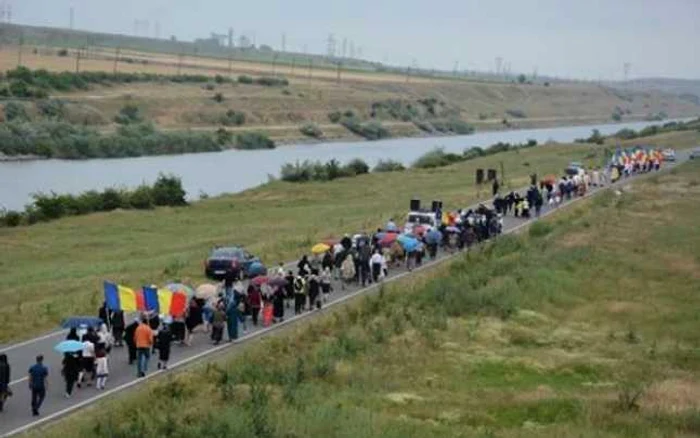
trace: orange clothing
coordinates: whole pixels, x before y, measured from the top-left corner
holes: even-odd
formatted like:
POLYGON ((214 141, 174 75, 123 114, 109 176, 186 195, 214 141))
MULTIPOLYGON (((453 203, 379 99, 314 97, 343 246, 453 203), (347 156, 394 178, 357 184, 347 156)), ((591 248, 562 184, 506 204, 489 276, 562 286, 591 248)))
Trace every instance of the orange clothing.
POLYGON ((152 348, 154 340, 154 335, 153 331, 148 324, 142 323, 136 328, 134 335, 134 339, 136 348, 152 348))

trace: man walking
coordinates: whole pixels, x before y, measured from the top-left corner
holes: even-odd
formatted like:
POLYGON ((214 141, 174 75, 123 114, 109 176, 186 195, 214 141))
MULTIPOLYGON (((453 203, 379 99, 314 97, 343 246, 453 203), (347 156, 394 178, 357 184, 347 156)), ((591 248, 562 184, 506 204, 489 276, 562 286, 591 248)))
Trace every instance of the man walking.
POLYGON ((48 369, 43 364, 44 356, 39 354, 36 358, 36 362, 33 366, 29 368, 28 372, 29 388, 31 392, 31 407, 33 416, 39 416, 39 410, 44 400, 46 393, 46 389, 48 385, 48 369))
POLYGON ((139 324, 135 331, 134 339, 137 353, 137 363, 138 377, 145 377, 151 352, 154 342, 154 335, 153 331, 149 325, 147 316, 143 315, 139 324))

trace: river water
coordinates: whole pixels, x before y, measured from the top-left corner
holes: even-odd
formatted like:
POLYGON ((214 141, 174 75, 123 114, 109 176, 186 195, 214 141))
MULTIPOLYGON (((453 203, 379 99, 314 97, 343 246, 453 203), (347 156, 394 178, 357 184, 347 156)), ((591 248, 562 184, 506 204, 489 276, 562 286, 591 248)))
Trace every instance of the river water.
POLYGON ((21 209, 31 201, 31 194, 36 192, 77 193, 89 190, 99 190, 111 187, 135 187, 142 183, 152 183, 160 172, 171 173, 180 176, 190 199, 196 199, 201 192, 211 196, 237 192, 268 182, 268 175, 278 176, 283 163, 307 160, 327 161, 333 158, 343 162, 360 157, 373 166, 378 160, 390 158, 408 164, 430 149, 439 146, 450 152, 459 152, 474 146, 486 147, 498 142, 521 143, 533 138, 540 143, 549 141, 570 142, 577 138, 589 137, 593 128, 604 134, 611 134, 623 128, 638 130, 658 122, 626 123, 477 133, 468 136, 407 138, 368 142, 340 142, 284 146, 271 150, 244 151, 230 150, 222 152, 116 159, 96 159, 80 161, 66 160, 44 160, 17 162, 0 162, 0 208, 21 209))

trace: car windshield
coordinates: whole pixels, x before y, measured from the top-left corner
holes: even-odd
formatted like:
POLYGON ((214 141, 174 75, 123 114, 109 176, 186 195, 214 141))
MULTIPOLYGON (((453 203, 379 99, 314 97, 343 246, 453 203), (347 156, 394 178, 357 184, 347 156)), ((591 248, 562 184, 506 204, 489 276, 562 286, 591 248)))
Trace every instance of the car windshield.
POLYGON ((413 214, 408 216, 408 223, 428 224, 432 224, 432 219, 430 216, 424 215, 413 214))
POLYGON ((238 258, 242 259, 245 258, 245 254, 241 249, 237 248, 220 248, 213 250, 211 257, 229 258, 238 258))

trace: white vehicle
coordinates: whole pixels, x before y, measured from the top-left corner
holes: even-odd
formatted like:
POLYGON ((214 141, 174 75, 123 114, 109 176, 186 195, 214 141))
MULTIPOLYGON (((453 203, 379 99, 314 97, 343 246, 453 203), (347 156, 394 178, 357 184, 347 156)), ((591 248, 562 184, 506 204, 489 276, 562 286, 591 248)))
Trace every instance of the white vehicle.
POLYGON ((404 233, 411 234, 415 226, 420 226, 437 228, 438 224, 437 218, 435 212, 427 211, 413 211, 408 214, 406 223, 404 227, 404 233))
POLYGON ((676 153, 674 149, 673 149, 667 148, 669 149, 665 149, 662 153, 662 155, 665 161, 673 162, 676 161, 676 153))
POLYGON ((699 147, 692 150, 689 157, 691 159, 700 159, 700 147, 699 147))

